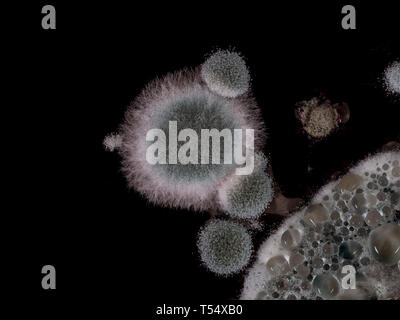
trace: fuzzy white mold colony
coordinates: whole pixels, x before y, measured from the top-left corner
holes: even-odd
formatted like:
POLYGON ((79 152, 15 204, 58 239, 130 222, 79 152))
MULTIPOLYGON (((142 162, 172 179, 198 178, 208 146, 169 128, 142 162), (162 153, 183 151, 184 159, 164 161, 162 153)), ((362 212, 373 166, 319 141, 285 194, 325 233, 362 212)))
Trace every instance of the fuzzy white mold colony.
POLYGON ((222 50, 220 50, 211 55, 203 64, 201 70, 201 74, 203 79, 212 91, 222 96, 233 98, 243 94, 249 90, 250 75, 244 60, 238 53, 222 50))
POLYGON ((314 197, 308 206, 287 219, 273 235, 261 245, 256 262, 247 275, 241 295, 242 299, 383 299, 400 298, 400 274, 398 266, 400 259, 400 151, 377 154, 363 161, 338 180, 325 186, 314 197), (347 289, 342 287, 342 267, 351 264, 356 270, 356 289, 347 289))
POLYGON ((384 79, 384 85, 389 94, 400 94, 400 61, 396 61, 391 64, 385 69, 384 76, 383 81, 384 79))
POLYGON ((216 220, 211 220, 201 229, 197 243, 202 261, 209 270, 219 275, 223 275, 224 276, 235 273, 243 269, 248 263, 251 256, 253 247, 251 237, 245 228, 237 222, 221 220, 214 219, 216 220))
POLYGON ((218 191, 218 200, 223 211, 224 211, 234 218, 247 219, 251 219, 256 218, 262 214, 272 201, 274 194, 273 183, 271 177, 265 172, 268 162, 267 158, 261 153, 255 153, 254 170, 250 175, 232 176, 219 186, 218 191))
MULTIPOLYGON (((201 129, 253 129, 255 134, 255 148, 261 143, 264 137, 263 123, 258 108, 253 98, 247 97, 242 97, 235 99, 228 99, 214 93, 202 82, 198 73, 188 70, 183 70, 153 81, 145 88, 128 109, 120 133, 123 138, 120 150, 123 160, 123 170, 130 186, 137 190, 153 203, 164 206, 198 210, 205 210, 215 207, 215 195, 217 191, 218 184, 234 172, 235 164, 174 164, 170 165, 158 164, 149 164, 146 158, 146 151, 150 143, 146 139, 146 133, 155 128, 162 129, 169 136, 169 121, 177 121, 178 131, 185 128, 191 128, 200 136, 201 129)), ((222 158, 225 149, 220 148, 222 158)))

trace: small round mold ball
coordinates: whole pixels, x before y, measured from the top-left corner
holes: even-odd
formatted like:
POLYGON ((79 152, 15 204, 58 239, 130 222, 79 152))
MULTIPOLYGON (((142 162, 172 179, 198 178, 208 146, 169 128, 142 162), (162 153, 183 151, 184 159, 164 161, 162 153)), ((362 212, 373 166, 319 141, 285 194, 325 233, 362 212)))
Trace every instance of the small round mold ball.
POLYGON ((313 98, 308 101, 303 101, 298 104, 301 106, 297 112, 300 120, 303 126, 303 128, 310 137, 319 139, 327 136, 331 133, 337 128, 338 114, 336 110, 328 101, 322 102, 317 98, 313 98))
POLYGON ((210 56, 203 64, 201 68, 201 76, 211 91, 225 97, 233 98, 243 94, 249 90, 250 75, 244 60, 238 53, 224 50, 219 50, 210 56))
POLYGON ((384 85, 388 93, 393 94, 400 94, 400 61, 397 61, 392 63, 385 69, 384 74, 383 81, 384 79, 384 85))
POLYGON ((232 176, 221 185, 218 191, 218 196, 222 209, 231 216, 235 218, 247 219, 256 218, 262 214, 272 201, 274 194, 273 183, 271 177, 264 171, 267 166, 267 159, 261 154, 255 154, 254 169, 252 173, 248 175, 232 176))
POLYGON ((312 110, 309 115, 309 119, 308 123, 304 127, 307 132, 312 136, 318 138, 327 136, 336 127, 336 123, 335 123, 337 116, 333 108, 329 106, 325 105, 319 107, 312 110))
POLYGON ((229 275, 240 271, 247 265, 251 256, 253 248, 251 237, 245 228, 238 223, 230 221, 220 220, 211 220, 200 231, 197 243, 201 258, 203 262, 210 271, 220 275, 229 275))

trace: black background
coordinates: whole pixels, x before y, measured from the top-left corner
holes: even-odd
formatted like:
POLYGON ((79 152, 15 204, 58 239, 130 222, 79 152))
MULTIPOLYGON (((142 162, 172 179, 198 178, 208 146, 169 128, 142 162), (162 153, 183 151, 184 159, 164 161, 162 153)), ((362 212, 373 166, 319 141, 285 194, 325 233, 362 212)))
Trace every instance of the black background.
MULTIPOLYGON (((127 106, 150 80, 185 67, 197 67, 207 54, 218 48, 235 48, 246 58, 252 77, 253 93, 262 111, 269 135, 267 148, 276 182, 286 196, 308 197, 338 171, 344 172, 348 167, 388 142, 399 139, 400 100, 386 96, 379 79, 386 65, 400 56, 398 45, 399 23, 395 8, 384 4, 368 5, 356 3, 357 15, 357 30, 342 30, 341 23, 343 3, 329 5, 297 4, 207 3, 124 5, 113 2, 88 4, 63 2, 42 3, 18 5, 2 15, 11 19, 6 28, 4 51, 8 55, 4 62, 11 70, 7 82, 12 100, 5 109, 11 112, 7 140, 11 142, 12 177, 9 185, 11 205, 6 211, 8 233, 4 248, 10 255, 5 278, 17 295, 23 294, 44 304, 62 301, 66 305, 92 298, 98 301, 129 300, 136 296, 152 303, 218 301, 237 298, 245 274, 227 278, 218 278, 201 266, 196 246, 197 231, 209 218, 208 214, 156 208, 126 186, 126 182, 120 171, 120 156, 103 151, 103 136, 118 129, 127 106), (350 120, 342 129, 323 141, 312 144, 300 131, 294 115, 294 104, 324 91, 332 101, 348 101, 351 111, 350 120), (41 267, 46 264, 55 265, 57 272, 57 290, 45 292, 41 287, 41 267), (44 4, 54 4, 57 11, 57 30, 41 30, 41 9, 44 4)), ((281 217, 269 216, 264 219, 272 228, 280 222, 281 217)), ((267 236, 267 231, 257 238, 257 245, 267 236)))

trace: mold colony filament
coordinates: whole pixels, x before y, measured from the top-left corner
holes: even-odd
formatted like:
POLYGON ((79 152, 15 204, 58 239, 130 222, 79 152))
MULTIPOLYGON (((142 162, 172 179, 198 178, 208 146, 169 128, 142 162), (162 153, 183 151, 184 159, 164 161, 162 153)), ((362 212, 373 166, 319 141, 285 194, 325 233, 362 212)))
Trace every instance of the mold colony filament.
MULTIPOLYGON (((217 211, 220 216, 211 218, 199 231, 197 241, 200 259, 208 270, 220 276, 228 276, 241 271, 248 265, 253 251, 252 237, 247 227, 261 224, 259 218, 271 204, 275 193, 271 170, 268 171, 268 161, 262 150, 266 135, 259 108, 250 94, 250 76, 244 60, 238 53, 220 50, 209 56, 201 66, 194 70, 183 70, 152 81, 129 106, 119 132, 106 136, 103 143, 108 151, 118 150, 122 158, 123 171, 130 186, 155 205, 202 211, 217 211), (238 164, 207 161, 205 165, 200 158, 193 162, 150 163, 146 157, 149 144, 147 133, 156 127, 168 136, 171 132, 171 123, 176 124, 175 131, 190 129, 199 137, 203 129, 254 130, 254 170, 249 175, 234 175, 238 164)), ((307 207, 287 218, 283 225, 262 244, 257 254, 257 260, 248 272, 241 295, 242 299, 373 299, 400 298, 400 151, 380 153, 364 160, 337 181, 329 183, 317 193, 307 207), (357 288, 349 291, 342 287, 343 268, 347 266, 355 267, 357 288)), ((349 121, 350 113, 347 103, 333 103, 322 96, 297 103, 296 114, 309 138, 320 140, 330 135, 343 123, 349 121)), ((390 65, 385 71, 385 88, 391 93, 398 93, 399 62, 390 65)), ((158 149, 157 157, 174 159, 174 153, 187 142, 178 139, 175 146, 164 140, 165 149, 158 149)), ((221 147, 218 151, 221 160, 230 152, 221 147)), ((214 153, 210 145, 209 155, 214 153)), ((202 156, 199 150, 196 157, 202 156)))
MULTIPOLYGON (((146 140, 146 135, 149 130, 156 128, 162 130, 169 136, 169 121, 177 121, 178 131, 188 128, 194 130, 200 137, 202 129, 215 129, 222 130, 226 128, 232 130, 239 128, 244 129, 254 129, 256 133, 255 140, 256 145, 260 138, 259 133, 262 128, 255 101, 247 97, 233 100, 222 97, 211 92, 201 81, 196 73, 191 71, 186 71, 168 75, 162 79, 152 82, 133 103, 128 110, 120 133, 123 138, 120 150, 123 158, 123 170, 128 180, 129 185, 140 192, 153 203, 165 206, 199 210, 205 210, 213 206, 212 198, 216 191, 219 183, 224 179, 233 174, 235 167, 231 164, 200 164, 201 150, 198 151, 199 164, 162 164, 154 165, 147 162, 145 155, 149 144, 146 140)), ((220 148, 222 160, 225 149, 220 148)), ((167 142, 167 154, 170 149, 167 142)), ((210 147, 210 156, 212 151, 210 147)))
MULTIPOLYGON (((176 124, 176 131, 189 130, 200 136, 203 129, 221 132, 226 129, 232 132, 239 129, 246 133, 243 143, 246 155, 249 149, 252 153, 263 145, 266 136, 259 109, 255 101, 248 93, 250 76, 244 61, 238 53, 227 51, 218 51, 213 54, 196 70, 185 70, 169 74, 162 78, 152 81, 133 102, 125 114, 125 120, 118 133, 106 136, 103 143, 106 149, 110 151, 118 150, 122 157, 123 171, 130 186, 139 192, 152 203, 163 206, 197 210, 207 210, 218 207, 219 203, 215 196, 220 188, 233 180, 233 176, 239 166, 234 163, 214 163, 214 147, 209 146, 210 161, 204 165, 201 150, 202 144, 198 144, 197 161, 182 163, 173 159, 177 149, 185 145, 184 141, 177 141, 178 146, 173 146, 170 141, 156 141, 165 143, 166 148, 156 150, 157 158, 169 159, 169 164, 161 163, 149 163, 146 151, 151 146, 147 138, 147 133, 154 129, 162 131, 167 137, 171 132, 170 122, 176 124), (254 141, 249 147, 247 143, 247 129, 254 133, 254 141)), ((268 191, 270 196, 265 200, 256 200, 259 204, 250 215, 258 215, 261 209, 268 205, 272 197, 272 191, 268 191)), ((271 187, 269 176, 259 177, 259 188, 271 187)), ((223 159, 230 151, 221 146, 218 158, 223 159)), ((230 147, 236 151, 236 141, 232 141, 230 147)), ((265 191, 259 190, 260 194, 265 191)))

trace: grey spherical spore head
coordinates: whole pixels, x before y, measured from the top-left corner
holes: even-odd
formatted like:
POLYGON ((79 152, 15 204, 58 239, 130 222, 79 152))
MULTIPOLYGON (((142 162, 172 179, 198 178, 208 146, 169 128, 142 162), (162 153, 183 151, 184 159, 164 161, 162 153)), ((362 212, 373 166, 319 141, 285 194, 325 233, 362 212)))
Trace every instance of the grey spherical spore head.
POLYGON ((239 272, 241 270, 247 265, 250 259, 253 249, 251 237, 245 228, 238 223, 232 221, 220 220, 211 220, 200 231, 198 239, 198 246, 201 258, 206 267, 211 271, 219 275, 223 275, 224 276, 239 272))
POLYGON ((231 216, 235 218, 247 219, 256 218, 262 214, 267 209, 274 197, 274 188, 272 178, 265 172, 267 165, 267 158, 263 155, 259 153, 255 155, 255 164, 253 172, 249 175, 235 176, 225 182, 226 183, 219 188, 219 200, 224 210, 231 216))
POLYGON ((244 60, 238 53, 225 50, 219 50, 210 56, 204 63, 201 68, 201 74, 203 79, 211 90, 222 96, 232 98, 243 94, 249 90, 250 76, 248 69, 244 60))

